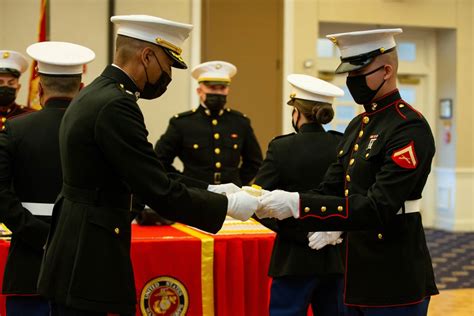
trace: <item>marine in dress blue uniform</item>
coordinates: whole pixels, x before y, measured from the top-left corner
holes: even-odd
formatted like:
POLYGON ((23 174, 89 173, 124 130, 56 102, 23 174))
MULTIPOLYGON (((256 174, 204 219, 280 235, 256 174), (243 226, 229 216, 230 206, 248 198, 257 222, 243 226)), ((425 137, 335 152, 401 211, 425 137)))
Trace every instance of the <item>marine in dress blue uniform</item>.
MULTIPOLYGON (((264 219, 260 222, 277 233, 273 248, 269 271, 272 281, 270 305, 270 316, 306 315, 310 304, 315 315, 324 316, 335 316, 342 315, 344 310, 342 299, 344 265, 340 232, 313 232, 310 238, 319 239, 323 242, 317 245, 317 250, 308 246, 308 232, 303 229, 297 219, 291 218, 283 220, 264 219)), ((266 190, 281 189, 291 191, 305 191, 315 188, 320 184, 327 169, 336 160, 337 148, 343 134, 332 131, 325 131, 322 125, 330 122, 335 114, 332 105, 334 98, 344 95, 343 90, 325 81, 307 75, 293 74, 287 77, 293 89, 288 104, 293 106, 292 124, 297 132, 277 137, 270 142, 265 159, 256 177, 255 183, 266 190)))
POLYGON ((239 186, 248 185, 252 182, 262 162, 262 155, 261 150, 251 125, 250 119, 238 111, 225 107, 232 77, 236 74, 237 68, 230 63, 222 61, 208 61, 197 66, 192 70, 192 75, 199 83, 197 90, 200 100, 200 104, 196 109, 178 114, 171 118, 167 129, 155 145, 155 150, 160 160, 169 172, 179 172, 171 165, 177 156, 183 163, 183 174, 212 184, 233 183, 239 186))
POLYGON ((4 129, 5 123, 8 120, 14 117, 27 113, 34 112, 35 110, 16 103, 16 98, 21 87, 19 81, 19 77, 28 69, 28 63, 25 57, 21 54, 15 51, 9 50, 0 50, 0 131, 4 129))
POLYGON ((40 42, 28 47, 27 52, 32 58, 38 61, 40 101, 43 106, 42 110, 15 118, 6 122, 6 127, 0 135, 0 220, 6 224, 13 234, 6 263, 2 288, 3 294, 7 295, 6 302, 7 315, 13 316, 18 315, 46 316, 50 314, 49 301, 37 294, 36 287, 44 246, 49 229, 53 204, 61 189, 62 177, 59 149, 59 126, 67 106, 80 89, 83 64, 93 61, 95 55, 90 49, 76 44, 59 42, 40 42))
POLYGON ((257 215, 283 218, 294 216, 309 230, 348 230, 346 241, 346 265, 344 298, 350 315, 404 315, 417 316, 426 315, 430 296, 438 294, 419 210, 422 191, 430 171, 435 148, 432 132, 423 115, 401 99, 396 83, 398 61, 394 35, 401 33, 402 29, 382 29, 376 30, 327 35, 341 49, 341 62, 336 73, 348 72, 347 85, 355 101, 364 106, 365 111, 352 120, 345 132, 339 148, 337 161, 329 169, 320 188, 316 191, 304 193, 274 191, 261 198, 263 208, 257 215))

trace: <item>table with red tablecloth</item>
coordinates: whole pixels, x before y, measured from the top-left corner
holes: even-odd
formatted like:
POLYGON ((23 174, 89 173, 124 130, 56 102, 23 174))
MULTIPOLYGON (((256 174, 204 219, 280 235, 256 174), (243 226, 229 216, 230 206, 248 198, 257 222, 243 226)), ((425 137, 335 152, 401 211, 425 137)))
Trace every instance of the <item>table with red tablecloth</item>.
MULTIPOLYGON (((273 233, 254 221, 243 223, 233 220, 227 220, 222 230, 216 235, 206 233, 181 224, 175 224, 171 226, 144 226, 132 225, 132 239, 131 256, 133 264, 137 294, 137 315, 216 315, 220 316, 233 315, 268 315, 269 290, 270 280, 267 273, 274 237, 273 233)), ((3 272, 10 242, 0 240, 0 282, 3 277, 3 272)), ((5 315, 5 297, 0 297, 0 315, 5 315)))

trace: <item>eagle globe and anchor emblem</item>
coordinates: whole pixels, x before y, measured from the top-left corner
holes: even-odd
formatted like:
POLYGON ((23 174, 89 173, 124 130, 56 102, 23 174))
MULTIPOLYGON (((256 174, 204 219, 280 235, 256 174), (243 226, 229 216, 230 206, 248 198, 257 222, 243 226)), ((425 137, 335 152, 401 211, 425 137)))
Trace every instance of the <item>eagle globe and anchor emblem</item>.
POLYGON ((189 299, 187 291, 184 285, 176 279, 168 276, 163 276, 161 277, 155 278, 146 283, 141 292, 140 305, 141 313, 145 316, 185 316, 189 305, 189 299))

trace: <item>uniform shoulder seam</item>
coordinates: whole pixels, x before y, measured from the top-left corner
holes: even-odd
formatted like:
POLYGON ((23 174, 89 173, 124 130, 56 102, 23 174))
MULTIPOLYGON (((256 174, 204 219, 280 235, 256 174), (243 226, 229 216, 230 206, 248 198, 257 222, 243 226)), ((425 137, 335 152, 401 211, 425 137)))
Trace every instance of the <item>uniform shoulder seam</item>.
POLYGON ((231 114, 237 115, 248 119, 247 115, 241 112, 230 108, 226 108, 225 111, 231 114))
POLYGON ((276 136, 271 140, 274 141, 280 139, 281 139, 291 136, 296 135, 296 133, 292 132, 294 133, 285 134, 276 136))
POLYGON ((198 112, 195 110, 189 110, 187 111, 175 114, 173 117, 175 119, 177 119, 189 116, 194 114, 198 112))

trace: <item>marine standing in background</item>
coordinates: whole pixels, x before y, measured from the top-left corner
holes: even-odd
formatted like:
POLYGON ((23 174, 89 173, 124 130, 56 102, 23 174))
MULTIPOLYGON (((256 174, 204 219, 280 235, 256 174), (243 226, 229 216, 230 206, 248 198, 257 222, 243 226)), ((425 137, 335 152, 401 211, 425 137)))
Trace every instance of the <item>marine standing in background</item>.
POLYGON ((35 110, 16 103, 16 99, 21 86, 19 79, 22 73, 26 71, 28 67, 28 63, 25 57, 21 54, 15 51, 7 50, 0 50, 0 130, 4 129, 5 122, 11 118, 25 113, 34 112, 35 110))
POLYGON ((8 316, 24 315, 39 316, 50 316, 49 300, 37 294, 36 288, 44 247, 49 230, 53 206, 62 186, 62 176, 59 149, 59 127, 63 116, 71 100, 80 91, 83 65, 95 59, 95 53, 87 48, 76 44, 61 42, 41 42, 28 46, 27 53, 38 62, 39 82, 38 88, 42 110, 20 116, 7 121, 4 130, 0 134, 0 220, 13 232, 3 278, 2 292, 6 296, 6 310, 8 316))
POLYGON ((222 61, 210 61, 196 66, 192 72, 192 77, 198 81, 199 86, 196 90, 201 104, 196 109, 175 115, 170 121, 167 129, 155 145, 155 150, 160 160, 169 172, 179 172, 171 165, 177 156, 183 163, 183 174, 190 177, 213 184, 233 183, 239 186, 251 184, 262 162, 262 153, 248 118, 240 112, 225 107, 230 89, 231 78, 236 74, 237 70, 235 66, 230 63, 222 61))

